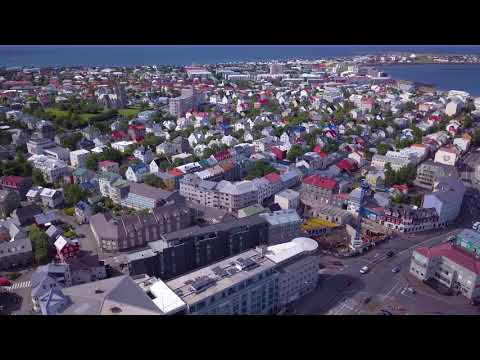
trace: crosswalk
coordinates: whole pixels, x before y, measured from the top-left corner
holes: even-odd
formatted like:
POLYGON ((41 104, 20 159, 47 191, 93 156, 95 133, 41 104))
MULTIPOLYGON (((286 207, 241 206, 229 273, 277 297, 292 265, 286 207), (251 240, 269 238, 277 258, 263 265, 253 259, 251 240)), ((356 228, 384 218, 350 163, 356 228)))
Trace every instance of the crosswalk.
POLYGON ((10 287, 6 288, 9 291, 17 290, 20 289, 27 288, 31 287, 31 281, 25 281, 21 282, 13 283, 10 287))

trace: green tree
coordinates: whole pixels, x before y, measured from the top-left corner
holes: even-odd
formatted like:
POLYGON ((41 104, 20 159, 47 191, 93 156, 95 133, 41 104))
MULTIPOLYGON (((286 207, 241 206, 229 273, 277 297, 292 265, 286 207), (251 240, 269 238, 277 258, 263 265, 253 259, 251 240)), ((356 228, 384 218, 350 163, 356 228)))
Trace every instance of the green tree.
POLYGON ((385 155, 390 149, 389 145, 385 144, 386 143, 381 143, 377 145, 377 151, 379 155, 385 155))
POLYGON ((158 188, 164 188, 165 186, 165 185, 162 180, 162 179, 157 176, 153 174, 146 174, 144 178, 144 183, 150 186, 158 188))
POLYGON ((48 263, 53 256, 54 252, 53 246, 49 243, 49 239, 47 234, 43 231, 39 229, 35 224, 30 227, 29 238, 32 243, 32 247, 34 255, 35 262, 38 264, 44 264, 48 263))
POLYGON ((32 182, 34 185, 41 186, 46 186, 46 183, 42 173, 37 169, 33 169, 32 172, 32 182))
POLYGON ((480 128, 476 129, 474 133, 473 132, 472 141, 473 145, 480 145, 480 128))
POLYGON ((155 146, 160 144, 162 140, 161 139, 160 137, 156 136, 152 133, 148 133, 150 134, 146 134, 144 141, 144 145, 151 146, 155 146))
POLYGON ((67 184, 64 188, 64 196, 66 201, 69 206, 73 206, 77 204, 80 200, 86 200, 87 196, 88 196, 87 192, 81 188, 78 184, 67 184))
POLYGON ((291 147, 287 154, 287 159, 291 161, 295 161, 296 159, 301 157, 304 153, 302 148, 300 145, 296 144, 291 147))

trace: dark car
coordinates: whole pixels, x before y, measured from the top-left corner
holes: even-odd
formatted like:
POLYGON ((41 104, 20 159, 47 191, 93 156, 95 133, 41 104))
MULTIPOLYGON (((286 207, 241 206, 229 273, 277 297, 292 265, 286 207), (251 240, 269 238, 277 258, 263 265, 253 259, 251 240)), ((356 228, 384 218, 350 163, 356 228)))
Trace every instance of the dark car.
POLYGON ((379 311, 378 315, 393 315, 390 311, 382 309, 382 310, 379 311))
POLYGON ((365 304, 367 304, 371 301, 371 297, 366 297, 363 299, 363 303, 365 304))
POLYGON ((392 257, 396 254, 392 251, 388 251, 386 255, 388 257, 392 257))

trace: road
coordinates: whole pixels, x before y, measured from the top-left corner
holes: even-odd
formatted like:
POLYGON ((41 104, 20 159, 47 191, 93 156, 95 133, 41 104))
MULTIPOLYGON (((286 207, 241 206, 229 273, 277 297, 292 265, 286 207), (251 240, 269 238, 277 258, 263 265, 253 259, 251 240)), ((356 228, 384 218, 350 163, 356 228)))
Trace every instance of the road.
MULTIPOLYGON (((0 291, 0 315, 26 315, 31 314, 31 284, 30 279, 34 269, 26 269, 22 271, 19 271, 22 275, 14 281, 12 286, 6 291, 0 291)), ((0 276, 5 276, 5 273, 1 273, 0 276)))
POLYGON ((321 270, 319 285, 318 289, 301 299, 295 306, 296 312, 300 314, 325 314, 334 315, 375 314, 381 309, 385 309, 395 314, 431 314, 435 313, 450 314, 478 314, 478 309, 468 304, 468 300, 462 297, 440 295, 434 290, 412 277, 409 273, 409 265, 413 249, 419 246, 429 246, 440 243, 461 230, 461 227, 454 227, 439 233, 427 232, 418 234, 398 236, 386 243, 379 245, 363 256, 340 259, 329 256, 322 257, 322 263, 327 267, 321 270), (360 274, 360 269, 366 265, 371 269, 367 274, 360 274), (395 255, 389 259, 386 254, 390 251, 394 251, 395 255), (416 294, 412 294, 407 291, 409 287, 415 288, 416 294), (396 273, 392 272, 393 267, 400 267, 400 272, 396 273), (365 298, 370 298, 370 302, 364 303, 365 298), (340 262, 341 266, 331 263, 340 262))

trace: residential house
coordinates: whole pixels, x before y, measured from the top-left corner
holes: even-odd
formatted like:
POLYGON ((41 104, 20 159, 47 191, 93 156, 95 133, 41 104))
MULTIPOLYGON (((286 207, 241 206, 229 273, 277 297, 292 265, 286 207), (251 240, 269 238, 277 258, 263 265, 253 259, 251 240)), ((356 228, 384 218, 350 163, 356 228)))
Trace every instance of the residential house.
POLYGON ((0 189, 4 190, 8 190, 16 192, 19 196, 21 200, 24 200, 26 195, 28 191, 32 185, 32 181, 30 177, 12 176, 4 176, 0 178, 0 189))

